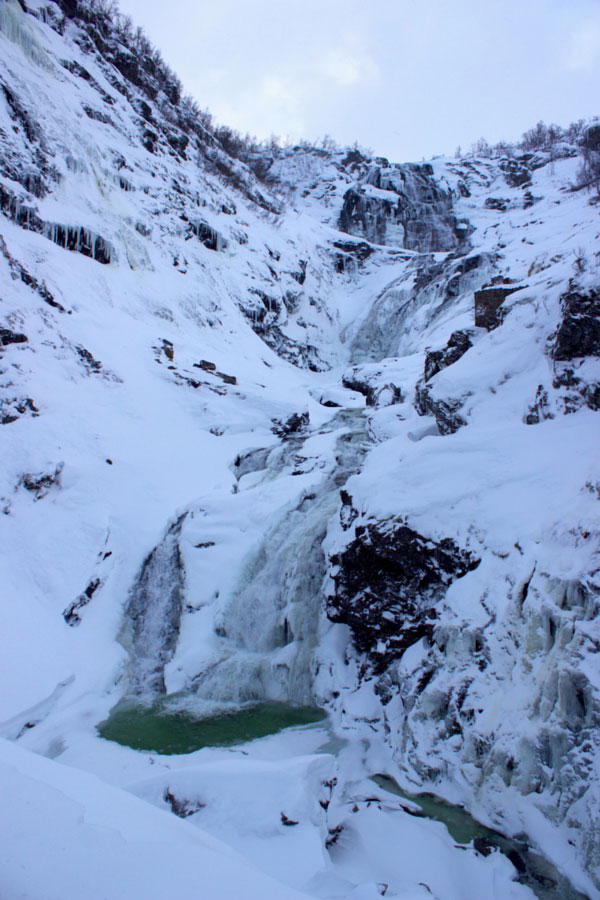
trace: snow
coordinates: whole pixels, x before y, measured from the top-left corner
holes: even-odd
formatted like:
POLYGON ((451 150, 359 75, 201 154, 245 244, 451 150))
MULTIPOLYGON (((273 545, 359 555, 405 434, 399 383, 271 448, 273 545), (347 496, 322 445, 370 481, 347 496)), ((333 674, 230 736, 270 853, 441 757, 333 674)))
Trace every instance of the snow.
MULTIPOLYGON (((70 22, 64 37, 12 1, 0 4, 0 72, 42 136, 29 141, 0 96, 1 151, 17 168, 38 171, 43 154, 49 193, 39 200, 5 173, 0 183, 46 221, 90 230, 116 248, 110 264, 102 265, 3 218, 0 229, 8 251, 67 311, 51 308, 0 253, 0 324, 29 338, 2 348, 0 394, 4 407, 30 397, 36 407, 1 427, 3 443, 0 483, 3 634, 0 674, 1 787, 4 805, 0 894, 37 900, 145 896, 369 898, 385 897, 496 900, 533 896, 505 857, 457 847, 441 824, 414 817, 367 779, 386 770, 411 789, 432 789, 510 834, 522 831, 591 898, 599 864, 593 842, 599 804, 596 750, 586 758, 590 783, 558 816, 555 788, 534 786, 539 735, 568 726, 574 673, 584 677, 595 698, 600 687, 593 649, 599 638, 593 614, 561 603, 566 583, 592 585, 597 561, 597 413, 584 407, 564 416, 547 349, 581 245, 588 265, 578 276, 582 289, 598 284, 598 216, 586 193, 569 191, 577 160, 561 159, 533 171, 535 206, 522 209, 522 191, 507 186, 494 160, 432 162, 442 187, 466 181, 472 196, 455 200, 455 214, 476 226, 470 242, 483 261, 447 303, 443 278, 414 295, 420 269, 453 263, 449 256, 379 247, 352 271, 336 272, 334 242, 361 243, 335 229, 345 190, 358 183, 337 154, 282 150, 272 164, 272 194, 237 162, 243 183, 283 208, 275 216, 213 173, 200 147, 183 158, 141 147, 139 116, 107 78, 117 70, 79 45, 80 27, 70 22), (185 572, 185 601, 177 647, 164 669, 168 693, 198 691, 199 705, 234 699, 252 684, 260 696, 287 699, 310 689, 329 714, 328 724, 294 729, 244 745, 166 757, 102 741, 94 728, 128 690, 127 603, 144 561, 184 512, 180 546, 185 572), (437 644, 415 644, 402 656, 397 693, 386 706, 362 671, 347 627, 327 622, 322 605, 331 554, 350 542, 358 524, 399 518, 432 540, 450 538, 482 559, 479 567, 451 585, 441 611, 437 644), (472 349, 430 381, 432 399, 459 398, 467 425, 446 436, 412 405, 427 348, 441 348, 455 329, 472 327, 473 291, 497 273, 524 285, 507 299, 503 326, 490 332, 474 328, 472 349), (316 348, 328 371, 294 368, 251 329, 248 312, 258 293, 278 301, 272 320, 286 337, 316 348), (448 739, 435 715, 441 694, 466 683, 476 723, 464 742, 448 739), (403 401, 371 407, 341 379, 353 366, 374 385, 400 387, 403 401), (532 426, 523 422, 540 384, 549 391, 553 418, 532 426), (215 228, 220 249, 213 252, 187 232, 186 218, 215 228), (280 441, 272 422, 309 412, 307 428, 280 441), (62 614, 98 578, 99 586, 71 628, 62 614), (170 812, 165 791, 202 806, 182 821, 170 812), (339 523, 342 486, 360 515, 348 530, 339 523), (60 476, 39 499, 22 481, 58 471, 60 476), (491 663, 483 670, 473 656, 474 635, 485 635, 491 663), (115 127, 87 116, 82 107, 105 108, 99 88, 114 101, 106 107, 115 127), (477 736, 492 743, 485 771, 469 748, 477 736), (439 670, 420 699, 410 692, 432 661, 439 670), (61 59, 74 60, 91 72, 93 83, 66 71, 61 59), (510 200, 505 214, 484 207, 489 195, 510 200), (198 366, 202 359, 237 379, 235 385, 198 366), (501 762, 511 756, 523 763, 511 782, 501 762), (234 461, 251 450, 261 451, 240 475, 234 461), (440 773, 433 785, 424 774, 426 765, 440 773)), ((599 380, 598 359, 589 358, 577 372, 588 381, 599 380)), ((367 185, 370 196, 398 197, 367 185)))

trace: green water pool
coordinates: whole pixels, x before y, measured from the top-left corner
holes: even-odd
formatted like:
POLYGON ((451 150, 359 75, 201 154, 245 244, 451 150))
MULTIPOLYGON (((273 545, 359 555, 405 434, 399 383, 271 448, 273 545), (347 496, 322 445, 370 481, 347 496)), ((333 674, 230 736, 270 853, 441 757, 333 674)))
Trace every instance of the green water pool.
POLYGON ((190 753, 207 746, 227 746, 242 743, 268 735, 277 733, 286 728, 316 723, 326 718, 326 713, 322 709, 311 707, 298 707, 276 702, 263 702, 223 711, 207 716, 196 715, 180 706, 175 706, 166 698, 161 698, 147 705, 128 699, 120 701, 113 709, 107 719, 96 727, 101 737, 138 750, 145 750, 167 755, 190 753))

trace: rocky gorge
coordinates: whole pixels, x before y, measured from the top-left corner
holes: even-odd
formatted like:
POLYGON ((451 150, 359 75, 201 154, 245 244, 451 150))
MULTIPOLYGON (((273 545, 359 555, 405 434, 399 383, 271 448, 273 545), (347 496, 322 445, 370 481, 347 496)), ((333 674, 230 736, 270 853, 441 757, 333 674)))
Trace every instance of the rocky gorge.
POLYGON ((74 897, 84 877, 87 897, 236 897, 296 897, 466 900, 600 896, 600 721, 600 546, 598 461, 600 232, 596 196, 576 185, 581 152, 593 140, 595 124, 551 149, 397 164, 355 148, 262 146, 233 155, 181 91, 178 80, 153 52, 133 52, 120 20, 93 0, 0 0, 0 403, 3 608, 2 777, 11 811, 2 838, 11 858, 0 866, 0 894, 41 899, 74 897), (125 710, 166 730, 257 712, 270 722, 233 740, 205 739, 169 752, 149 739, 107 739, 112 714, 125 710), (459 839, 418 811, 419 795, 459 808, 511 846, 459 839), (112 853, 118 863, 96 880, 89 875, 112 853), (156 840, 171 848, 165 861, 150 852, 156 840))

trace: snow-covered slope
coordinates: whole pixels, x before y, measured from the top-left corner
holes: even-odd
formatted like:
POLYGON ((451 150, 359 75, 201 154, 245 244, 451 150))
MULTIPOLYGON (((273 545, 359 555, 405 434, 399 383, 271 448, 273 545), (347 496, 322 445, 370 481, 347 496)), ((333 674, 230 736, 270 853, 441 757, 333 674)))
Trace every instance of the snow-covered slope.
POLYGON ((214 873, 202 896, 250 896, 501 898, 600 895, 599 788, 598 464, 600 224, 590 193, 570 190, 578 165, 576 146, 516 159, 436 160, 426 165, 397 165, 352 151, 297 148, 257 151, 244 163, 227 155, 160 66, 136 55, 97 3, 0 0, 0 374, 2 633, 0 712, 3 780, 13 799, 3 843, 11 859, 0 871, 5 896, 67 898, 113 852, 122 860, 82 896, 126 897, 142 871, 144 896, 165 896, 161 878, 175 877, 174 895, 192 896, 204 870, 214 873), (99 738, 96 727, 123 696, 150 703, 165 692, 174 707, 199 715, 257 700, 325 707, 329 721, 228 749, 208 748, 176 756, 136 751, 99 738), (463 850, 441 824, 414 816, 414 806, 368 778, 388 774, 407 795, 427 791, 468 809, 478 821, 518 840, 513 862, 479 843, 463 850), (33 823, 51 814, 81 865, 55 865, 56 834, 33 823), (527 843, 570 879, 573 889, 526 851, 527 843), (187 819, 182 823, 142 806, 126 792, 187 819), (146 869, 154 842, 169 842, 170 850, 146 869))

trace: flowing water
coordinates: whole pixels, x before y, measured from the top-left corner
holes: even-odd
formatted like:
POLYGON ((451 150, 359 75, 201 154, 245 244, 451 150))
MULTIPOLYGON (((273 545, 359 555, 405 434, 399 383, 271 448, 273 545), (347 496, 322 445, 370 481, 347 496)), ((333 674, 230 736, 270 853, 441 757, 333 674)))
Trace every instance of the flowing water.
POLYGON ((510 838, 479 823, 463 807, 452 804, 430 793, 413 794, 402 790, 394 779, 384 774, 376 774, 371 778, 380 788, 410 802, 407 812, 443 823, 456 843, 465 845, 473 842, 476 849, 485 854, 498 850, 508 857, 518 872, 518 882, 530 888, 540 900, 591 900, 587 896, 578 892, 550 861, 534 851, 528 844, 526 839, 510 838), (414 803, 420 809, 414 810, 414 803))
POLYGON ((274 517, 253 552, 242 564, 237 588, 215 619, 214 628, 220 639, 221 657, 212 656, 196 675, 188 690, 175 696, 166 696, 164 671, 177 646, 185 593, 185 576, 179 542, 187 515, 178 518, 146 559, 130 594, 123 634, 130 653, 128 692, 98 729, 100 736, 134 748, 164 753, 188 753, 205 746, 237 743, 277 732, 284 728, 320 721, 326 715, 314 706, 313 679, 313 657, 322 612, 322 585, 326 570, 326 560, 321 546, 330 519, 339 506, 339 488, 359 467, 370 444, 362 411, 340 409, 322 429, 288 436, 274 452, 252 451, 237 459, 237 476, 263 469, 265 480, 296 473, 297 467, 323 466, 323 477, 313 492, 304 492, 295 506, 274 517), (335 451, 324 459, 303 453, 303 444, 315 435, 336 432, 335 451))

